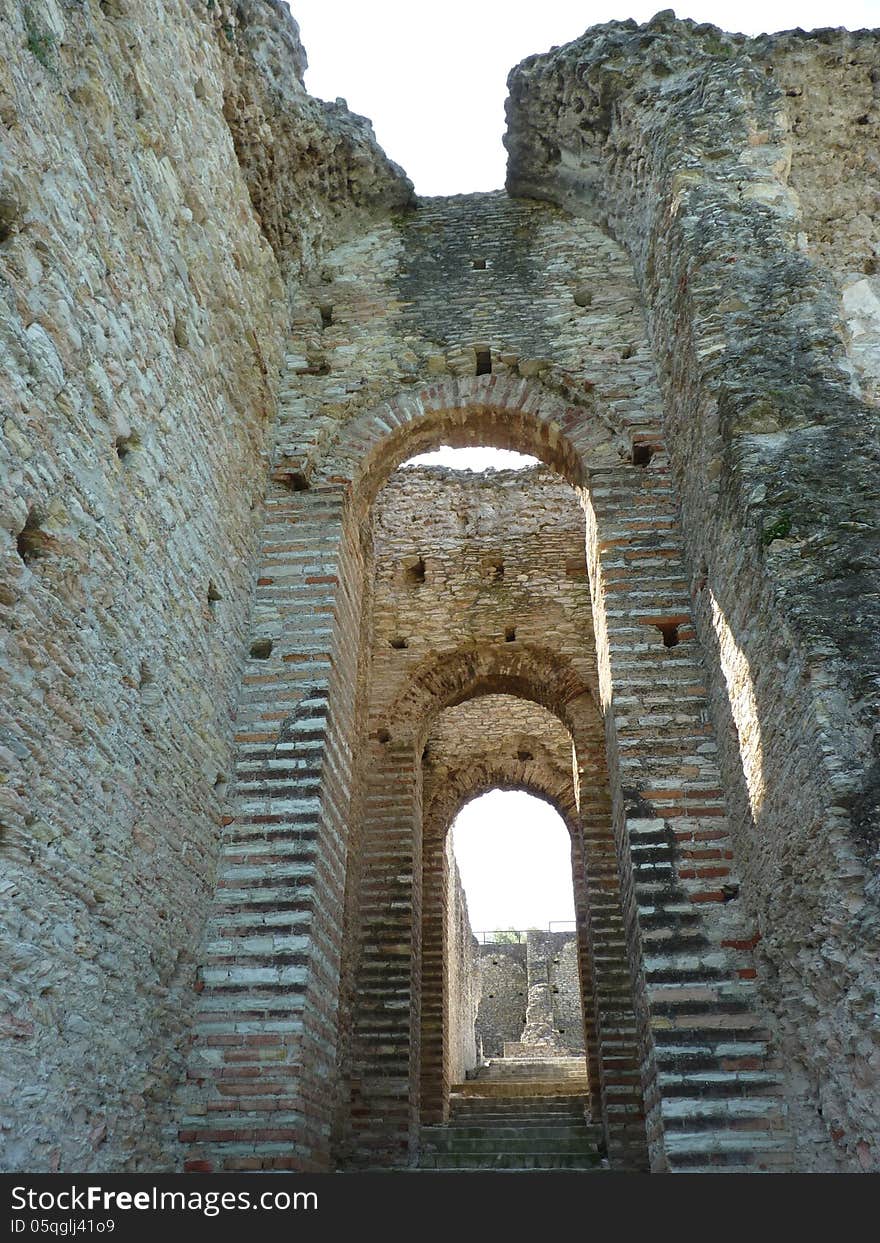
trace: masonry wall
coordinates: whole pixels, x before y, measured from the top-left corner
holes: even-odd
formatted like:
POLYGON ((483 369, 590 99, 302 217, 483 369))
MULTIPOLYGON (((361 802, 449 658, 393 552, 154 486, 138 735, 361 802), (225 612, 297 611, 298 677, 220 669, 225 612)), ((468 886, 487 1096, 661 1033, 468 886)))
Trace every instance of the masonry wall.
POLYGON ((0 1019, 1 1167, 38 1170, 167 1169, 177 1165, 168 1129, 189 1035, 202 937, 231 771, 232 720, 251 633, 253 562, 267 474, 266 447, 290 317, 288 297, 326 243, 387 200, 405 201, 410 189, 375 148, 365 123, 310 100, 300 84, 305 60, 287 10, 267 2, 194 7, 174 0, 74 5, 9 0, 0 23, 0 353, 0 844, 6 980, 0 1019), (268 153, 258 127, 271 118, 277 158, 291 159, 290 172, 271 188, 284 199, 285 237, 273 225, 258 166, 268 153), (294 154, 310 143, 317 161, 308 172, 294 154))
POLYGON ((877 884, 876 722, 877 616, 875 336, 873 274, 876 234, 869 127, 875 111, 877 34, 824 31, 747 39, 672 19, 667 12, 642 28, 626 22, 598 28, 564 49, 523 63, 510 79, 510 189, 568 203, 606 226, 629 250, 647 304, 666 408, 664 424, 678 488, 696 619, 711 671, 710 692, 744 880, 743 898, 756 919, 761 983, 792 1078, 794 1127, 804 1168, 876 1168, 877 1033, 870 1011, 876 986, 877 884))
POLYGON ((524 941, 511 944, 484 945, 480 947, 478 962, 480 985, 480 1001, 476 1024, 478 1050, 484 1059, 503 1056, 505 1042, 517 1042, 520 1038, 525 1024, 528 989, 526 965, 526 947, 524 941))
POLYGON ((467 1072, 478 1064, 478 1050, 475 1035, 475 1020, 480 999, 480 986, 477 968, 477 945, 471 929, 466 898, 452 849, 451 838, 447 838, 447 866, 450 879, 447 901, 448 1008, 449 1044, 449 1075, 452 1082, 463 1082, 467 1072))
POLYGON ((15 1102, 1 1160, 9 1169, 175 1168, 178 1130, 192 1169, 329 1169, 345 951, 371 916, 381 927, 402 1005, 379 1080, 394 1066, 399 1154, 412 1139, 416 1108, 404 1089, 421 1023, 421 825, 442 851, 442 807, 420 753, 457 694, 540 691, 581 747, 570 783, 551 729, 505 734, 504 776, 580 813, 594 905, 578 917, 613 948, 591 986, 607 1022, 601 1062, 604 1113, 642 1131, 642 1087, 654 1168, 786 1163, 786 1141, 774 1094, 783 1075, 762 1023, 773 1012, 803 1168, 876 1168, 876 580, 875 223, 870 142, 876 37, 820 34, 749 41, 659 15, 647 28, 615 23, 520 68, 511 79, 511 191, 414 202, 409 184, 375 147, 367 122, 305 96, 296 26, 274 0, 194 10, 174 0, 65 7, 43 0, 9 5, 0 67, 3 462, 2 834, 12 967, 2 1075, 15 1102), (370 505, 395 465, 441 439, 533 450, 584 492, 589 579, 537 559, 540 541, 559 553, 553 518, 501 585, 493 557, 522 532, 515 492, 503 482, 488 507, 511 521, 497 537, 474 492, 467 541, 446 512, 426 532, 454 551, 488 545, 440 601, 429 556, 405 543, 372 585, 370 505), (843 145, 849 161, 842 227, 834 229, 827 172, 843 145), (176 1099, 197 992, 200 1018, 186 1086, 176 1099), (426 562, 421 597, 402 589, 413 558, 426 562), (694 1068, 691 1051, 710 1043, 716 1061, 694 1068), (566 662, 536 652, 548 632, 566 662))
POLYGON ((576 934, 572 932, 542 933, 529 929, 515 944, 493 943, 480 945, 478 963, 481 986, 480 1004, 477 1019, 477 1042, 484 1058, 505 1056, 504 1043, 520 1045, 516 1054, 525 1055, 529 1052, 528 1044, 523 1042, 529 998, 529 983, 536 975, 534 968, 535 950, 541 946, 541 976, 547 988, 548 1015, 551 1025, 551 1044, 533 1046, 534 1057, 584 1053, 584 1029, 576 934))

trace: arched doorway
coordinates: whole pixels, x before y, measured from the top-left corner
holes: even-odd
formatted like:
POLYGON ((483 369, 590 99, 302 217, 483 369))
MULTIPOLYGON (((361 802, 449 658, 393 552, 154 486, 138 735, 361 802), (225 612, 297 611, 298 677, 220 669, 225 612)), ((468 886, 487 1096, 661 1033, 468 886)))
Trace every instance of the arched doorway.
MULTIPOLYGON (((446 1003, 441 1009, 447 1030, 450 1083, 460 1083, 489 1062, 515 1057, 534 1061, 581 1057, 586 1077, 585 1025, 579 960, 590 953, 586 927, 577 920, 574 899, 572 830, 548 799, 529 787, 495 788, 464 802, 447 833, 447 913, 462 890, 468 919, 464 937, 447 914, 447 937, 458 943, 447 950, 443 980, 446 1003), (469 1026, 472 1049, 465 1043, 469 1026)), ((430 973, 423 933, 422 1118, 428 1121, 431 1087, 428 1072, 430 973)), ((431 811, 428 807, 425 843, 430 840, 431 811)), ((521 753, 527 751, 520 734, 516 744, 521 753)), ((439 754, 432 763, 435 770, 444 765, 439 754)))
MULTIPOLYGON (((216 901, 221 911, 257 905, 291 913, 283 948, 251 948, 244 970, 219 939, 210 949, 203 996, 206 1038, 223 1043, 197 1046, 194 1078, 209 1096, 234 1088, 237 1064, 255 1060, 258 1040, 275 1041, 288 1073, 271 1083, 246 1120, 236 1114, 235 1141, 218 1125, 196 1129, 194 1161, 215 1150, 224 1168, 243 1168, 232 1144, 245 1143, 265 1168, 321 1168, 360 1149, 392 1165, 407 1162, 419 1138, 423 785, 421 759, 431 722, 444 709, 492 692, 527 698, 556 714, 575 738, 580 805, 591 931, 599 920, 616 954, 601 982, 608 1039, 596 1038, 604 1113, 627 1139, 614 1158, 620 1169, 648 1143, 652 1168, 711 1168, 717 1160, 751 1163, 756 1151, 749 1099, 732 1111, 726 1101, 762 1092, 761 1153, 775 1151, 772 1092, 737 1076, 747 1063, 772 1077, 750 1002, 749 931, 739 919, 727 826, 682 577, 672 491, 657 444, 649 474, 631 450, 642 426, 562 402, 535 382, 481 375, 412 390, 352 423, 309 474, 281 459, 274 474, 260 583, 276 637, 271 667, 246 680, 248 717, 239 737, 246 762, 216 901), (407 632, 400 622, 406 592, 422 620, 432 616, 422 605, 436 568, 417 548, 382 564, 371 543, 371 516, 376 496, 397 463, 436 443, 498 445, 537 455, 580 492, 578 541, 570 558, 529 553, 518 571, 492 548, 467 564, 473 590, 447 635, 407 632), (566 652, 541 614, 522 605, 531 574, 552 588, 531 593, 541 605, 579 589, 580 604, 560 610, 561 625, 581 628, 580 639, 566 652), (392 609, 376 613, 379 565, 401 591, 392 609), (373 1019, 352 1020, 365 997, 376 1002, 373 1019), (470 623, 495 616, 492 633, 477 633, 470 623), (682 1050, 702 1050, 695 1075, 682 1050), (276 854, 262 842, 270 835, 285 844, 276 854)), ((452 604, 464 597, 440 590, 436 597, 452 604)))

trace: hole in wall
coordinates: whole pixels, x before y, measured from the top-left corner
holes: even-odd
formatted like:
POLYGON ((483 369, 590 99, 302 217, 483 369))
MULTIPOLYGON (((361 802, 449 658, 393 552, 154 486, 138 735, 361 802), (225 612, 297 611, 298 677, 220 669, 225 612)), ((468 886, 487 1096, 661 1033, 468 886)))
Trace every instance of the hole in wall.
POLYGON ((376 737, 378 742, 383 745, 387 744, 391 738, 390 732, 384 728, 377 729, 376 737))
POLYGON ((679 623, 658 623, 657 628, 661 634, 664 647, 669 648, 676 647, 679 643, 679 623))
POLYGON ((309 483, 308 479, 304 473, 300 471, 292 471, 285 474, 283 482, 285 487, 290 491, 299 492, 309 490, 309 483))
POLYGON ((9 195, 0 195, 0 245, 6 243, 17 231, 20 214, 20 207, 17 201, 9 195))
POLYGON ((180 348, 187 348, 189 345, 189 336, 187 324, 185 318, 176 314, 173 327, 173 338, 176 345, 180 348))
POLYGON ((259 659, 263 660, 269 658, 273 649, 273 641, 270 639, 260 639, 253 641, 250 647, 250 656, 255 659, 259 659))
POLYGON ((488 581, 501 581, 504 577, 504 561, 499 555, 493 554, 484 558, 482 564, 482 573, 484 578, 488 581))
POLYGON ((404 579, 408 584, 417 585, 425 582, 426 568, 425 563, 421 556, 417 556, 403 561, 404 573, 404 579))
POLYGON ((36 508, 31 508, 24 526, 16 537, 16 546, 18 554, 25 564, 29 564, 47 555, 48 549, 48 537, 42 528, 42 520, 36 508))
POLYGON ((487 270, 487 260, 484 258, 473 258, 471 262, 472 270, 487 270))
POLYGON ((527 762, 534 759, 533 753, 526 749, 517 750, 517 758, 521 761, 527 762))
POLYGON ((318 307, 321 319, 321 325, 324 330, 333 325, 333 307, 331 303, 327 302, 321 302, 318 307))
POLYGON ((403 650, 408 648, 408 640, 402 636, 393 636, 389 641, 389 646, 395 650, 403 650))
POLYGON ((653 446, 647 443, 638 443, 633 445, 632 450, 632 464, 641 467, 647 467, 650 463, 654 455, 654 450, 653 446))
POLYGON ((492 368, 491 349, 478 349, 476 352, 476 375, 482 375, 491 374, 492 368))
POLYGON ((516 639, 516 631, 514 627, 506 627, 504 636, 507 643, 514 642, 516 639))
POLYGON ((139 689, 143 689, 154 682, 154 675, 150 666, 146 660, 141 660, 139 667, 139 689))
POLYGON ((207 590, 207 601, 212 605, 223 598, 214 581, 210 579, 207 590))
POLYGON ((137 434, 133 432, 125 436, 120 436, 115 439, 115 449, 117 456, 120 461, 124 462, 129 455, 140 446, 140 440, 137 434))

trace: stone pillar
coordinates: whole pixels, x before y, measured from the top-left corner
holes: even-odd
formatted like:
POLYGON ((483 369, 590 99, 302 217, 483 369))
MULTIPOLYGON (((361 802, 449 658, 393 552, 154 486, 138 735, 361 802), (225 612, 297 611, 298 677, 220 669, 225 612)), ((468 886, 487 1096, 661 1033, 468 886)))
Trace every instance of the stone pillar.
POLYGON ((658 453, 649 465, 602 469, 593 473, 587 510, 587 546, 618 855, 628 955, 636 989, 639 1047, 652 1170, 785 1169, 790 1149, 776 1065, 759 1015, 750 950, 753 930, 744 925, 707 704, 700 655, 692 628, 672 491, 664 456, 658 453))
POLYGON ((421 768, 412 738, 374 742, 365 805, 360 913, 362 945, 355 987, 352 1083, 352 1158, 355 1164, 372 1166, 407 1165, 418 1141, 421 972, 421 768))
POLYGON ((329 1139, 333 1094, 327 1087, 335 1075, 340 952, 347 846, 362 573, 359 541, 340 486, 293 493, 278 485, 268 498, 256 599, 257 645, 248 660, 237 720, 237 784, 223 838, 214 903, 202 956, 200 1007, 182 1107, 180 1138, 187 1147, 187 1170, 320 1170, 330 1168, 329 1139))

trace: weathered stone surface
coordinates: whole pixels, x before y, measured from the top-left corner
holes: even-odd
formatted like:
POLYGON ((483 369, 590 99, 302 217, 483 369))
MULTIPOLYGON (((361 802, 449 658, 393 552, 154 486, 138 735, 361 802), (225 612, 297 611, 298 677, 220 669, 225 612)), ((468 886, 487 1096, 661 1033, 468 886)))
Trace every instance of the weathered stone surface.
POLYGON ((726 781, 744 872, 744 897, 759 922, 766 993, 799 1084, 794 1117, 804 1162, 876 1164, 875 1123, 877 1032, 862 999, 875 994, 877 945, 878 601, 877 460, 873 269, 877 234, 872 142, 878 38, 875 32, 798 32, 749 40, 664 14, 643 27, 619 22, 596 28, 571 45, 523 63, 510 77, 509 188, 566 204, 600 222, 629 250, 645 301, 666 404, 664 426, 679 487, 698 627, 706 645, 726 781))
MULTIPOLYGON (((877 1169, 878 713, 876 197, 873 190, 877 36, 832 31, 748 40, 661 14, 645 27, 614 23, 518 68, 511 77, 509 197, 503 193, 422 200, 373 143, 368 123, 305 95, 296 25, 274 0, 198 8, 171 0, 72 5, 7 2, 0 61, 0 550, 3 911, 11 933, 2 996, 3 1167, 42 1170, 177 1169, 213 1170, 313 1170, 370 1150, 392 1164, 414 1158, 422 1098, 445 1110, 449 1067, 469 1060, 466 1025, 444 1013, 443 964, 463 967, 468 942, 444 835, 458 805, 491 781, 533 787, 558 804, 571 829, 591 1106, 616 1168, 789 1169, 792 1131, 801 1169, 877 1169), (560 475, 472 481, 392 473, 403 460, 437 444, 493 444, 534 454, 560 475), (847 183, 839 198, 827 170, 844 159, 847 183)), ((446 996, 463 1016, 473 1003, 461 970, 446 996)))
POLYGON ((410 188, 376 148, 363 121, 307 98, 299 81, 304 61, 294 24, 282 5, 208 6, 128 0, 122 5, 4 4, 0 38, 0 484, 2 651, 0 658, 0 832, 8 958, 0 1002, 6 1039, 1 1074, 3 1168, 163 1169, 175 1164, 163 1133, 178 1078, 230 767, 230 733, 250 605, 253 554, 265 481, 265 445, 290 317, 282 276, 294 282, 326 243, 385 204, 405 204, 410 188), (260 196, 266 158, 290 167, 279 208, 260 196), (313 169, 305 176, 301 153, 309 148, 313 169))

